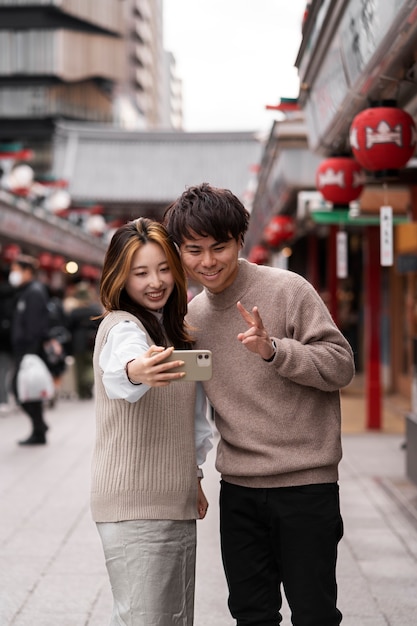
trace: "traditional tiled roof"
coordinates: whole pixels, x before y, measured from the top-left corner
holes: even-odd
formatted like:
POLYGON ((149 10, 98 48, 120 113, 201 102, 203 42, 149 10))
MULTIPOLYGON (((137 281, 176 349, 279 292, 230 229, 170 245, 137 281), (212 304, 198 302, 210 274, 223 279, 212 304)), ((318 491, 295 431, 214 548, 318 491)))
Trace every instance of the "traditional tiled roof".
POLYGON ((67 179, 73 202, 97 202, 117 205, 144 204, 167 205, 182 193, 187 186, 207 182, 215 186, 229 188, 241 199, 247 188, 253 166, 259 164, 263 146, 255 132, 210 132, 146 131, 126 131, 103 125, 90 125, 70 123, 61 123, 56 126, 53 157, 53 169, 56 176, 67 179))

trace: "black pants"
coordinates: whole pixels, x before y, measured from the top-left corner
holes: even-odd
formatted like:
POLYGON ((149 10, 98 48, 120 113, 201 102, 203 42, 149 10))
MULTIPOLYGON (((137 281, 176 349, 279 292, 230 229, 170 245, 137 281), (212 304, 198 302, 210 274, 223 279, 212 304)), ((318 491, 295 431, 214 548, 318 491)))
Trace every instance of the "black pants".
POLYGON ((293 626, 339 626, 342 616, 336 605, 337 594, 336 573, 337 546, 343 534, 343 523, 340 513, 338 484, 334 483, 268 489, 239 487, 222 481, 220 496, 220 523, 223 564, 229 589, 229 609, 238 626, 275 626, 283 621, 280 612, 282 603, 281 590, 282 585, 292 613, 293 626))
POLYGON ((32 401, 28 402, 21 403, 21 407, 29 417, 31 421, 32 425, 33 433, 31 434, 43 436, 47 430, 47 426, 44 420, 43 415, 43 401, 32 401))

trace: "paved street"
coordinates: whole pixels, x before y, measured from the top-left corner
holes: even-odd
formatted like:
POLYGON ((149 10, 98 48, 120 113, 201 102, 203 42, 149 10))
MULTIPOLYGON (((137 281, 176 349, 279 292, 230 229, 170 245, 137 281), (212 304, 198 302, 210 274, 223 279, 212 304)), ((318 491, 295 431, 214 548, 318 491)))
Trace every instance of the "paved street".
MULTIPOLYGON (((0 419, 0 626, 107 626, 111 610, 111 597, 100 544, 89 510, 90 461, 94 434, 94 401, 60 399, 56 407, 46 411, 50 428, 48 446, 25 448, 16 445, 16 441, 29 433, 29 422, 18 409, 0 419)), ((417 489, 406 480, 401 416, 395 419, 400 428, 379 432, 365 432, 352 426, 364 411, 362 399, 346 397, 342 402, 348 431, 344 436, 344 457, 341 468, 341 493, 345 532, 340 548, 339 569, 340 608, 344 614, 344 626, 415 626, 417 619, 417 489)), ((205 467, 204 486, 210 502, 208 518, 198 523, 198 558, 195 626, 231 626, 234 622, 227 611, 227 594, 219 551, 217 498, 219 477, 214 468, 214 452, 211 452, 205 467)), ((285 606, 283 625, 290 626, 289 610, 285 606)))

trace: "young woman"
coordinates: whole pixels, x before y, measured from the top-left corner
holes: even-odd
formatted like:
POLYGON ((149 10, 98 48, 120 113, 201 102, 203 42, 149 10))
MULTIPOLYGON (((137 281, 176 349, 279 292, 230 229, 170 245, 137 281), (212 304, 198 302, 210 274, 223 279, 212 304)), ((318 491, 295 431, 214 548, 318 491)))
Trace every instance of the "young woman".
POLYGON ((195 519, 205 517, 208 505, 200 484, 202 473, 198 466, 203 463, 211 446, 211 429, 206 419, 205 395, 199 383, 181 381, 183 374, 170 372, 172 368, 182 365, 183 361, 163 362, 174 348, 192 348, 193 341, 184 322, 187 305, 186 279, 177 250, 162 225, 145 218, 140 218, 120 227, 113 236, 105 257, 100 289, 100 296, 105 312, 97 333, 93 360, 95 377, 96 417, 96 439, 93 459, 91 508, 103 545, 114 601, 111 625, 148 626, 193 625, 196 535, 195 519))

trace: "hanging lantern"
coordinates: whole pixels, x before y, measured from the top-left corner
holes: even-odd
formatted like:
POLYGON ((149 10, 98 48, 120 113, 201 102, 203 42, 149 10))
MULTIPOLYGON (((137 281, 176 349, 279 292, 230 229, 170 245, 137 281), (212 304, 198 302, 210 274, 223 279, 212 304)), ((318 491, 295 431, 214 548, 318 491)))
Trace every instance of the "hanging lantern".
POLYGON ((3 248, 2 252, 2 256, 3 260, 7 263, 11 263, 19 256, 21 252, 21 248, 16 244, 8 244, 3 248))
POLYGON ((16 194, 23 195, 27 194, 29 191, 34 179, 34 170, 27 164, 23 164, 16 165, 9 173, 4 182, 5 187, 16 194))
POLYGON ((269 258, 269 253, 266 247, 262 245, 256 245, 252 247, 252 248, 248 256, 248 260, 249 262, 262 265, 267 263, 269 258))
POLYGON ((53 255, 48 252, 41 252, 39 255, 38 259, 39 263, 39 268, 41 269, 48 270, 53 269, 53 255))
POLYGON ((81 276, 86 279, 91 279, 95 280, 99 279, 101 275, 101 271, 99 268, 92 266, 88 265, 84 265, 81 269, 80 272, 81 276))
POLYGON ((295 222, 290 216, 282 215, 278 215, 273 217, 264 230, 263 235, 265 242, 272 247, 277 247, 283 242, 292 238, 295 232, 295 222))
POLYGON ((102 236, 106 229, 106 223, 105 219, 102 215, 96 214, 95 215, 91 215, 87 218, 85 223, 85 227, 88 233, 96 236, 102 236))
POLYGON ((46 197, 43 204, 44 208, 52 213, 58 214, 61 211, 65 211, 71 204, 71 197, 69 193, 66 189, 58 188, 51 191, 46 197))
POLYGON ((358 198, 362 192, 365 179, 365 175, 361 166, 353 158, 347 157, 332 157, 323 161, 319 166, 316 172, 316 187, 322 194, 326 201, 330 202, 336 205, 347 205, 358 198))
POLYGON ((63 256, 57 255, 52 257, 52 262, 51 260, 52 268, 55 270, 62 270, 65 265, 65 259, 63 256))
POLYGON ((350 128, 350 145, 355 158, 367 171, 397 170, 405 166, 414 153, 416 145, 416 128, 413 118, 405 111, 394 106, 382 106, 380 107, 372 107, 362 111, 354 119, 350 128))

